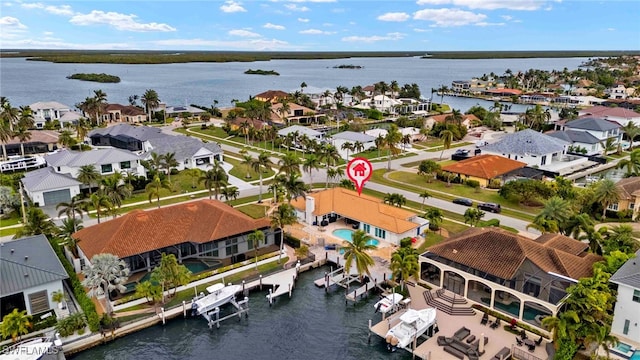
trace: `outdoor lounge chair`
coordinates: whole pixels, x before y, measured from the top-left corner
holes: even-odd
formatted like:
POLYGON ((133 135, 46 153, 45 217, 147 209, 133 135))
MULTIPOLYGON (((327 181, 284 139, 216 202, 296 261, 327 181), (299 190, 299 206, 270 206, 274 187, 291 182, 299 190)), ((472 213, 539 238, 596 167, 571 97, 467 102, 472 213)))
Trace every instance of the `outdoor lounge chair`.
POLYGON ((496 318, 496 319, 490 326, 491 329, 495 329, 499 327, 501 322, 502 321, 498 318, 496 318))
POLYGON ((493 360, 503 360, 508 358, 511 356, 511 352, 510 348, 506 347, 505 347, 499 351, 492 359, 493 360))
POLYGON ((483 318, 482 316, 481 323, 482 325, 486 325, 488 322, 489 318, 488 313, 484 313, 483 318))
POLYGON ((469 335, 470 335, 470 330, 464 326, 454 333, 453 338, 454 338, 461 341, 469 335))
POLYGON ((516 337, 516 341, 518 346, 523 346, 523 342, 520 338, 516 337))
POLYGON ((543 340, 543 338, 541 335, 539 339, 535 341, 535 344, 538 346, 540 346, 543 340))
POLYGON ((526 333, 524 329, 522 329, 521 332, 521 336, 522 340, 528 339, 527 338, 527 337, 526 333))

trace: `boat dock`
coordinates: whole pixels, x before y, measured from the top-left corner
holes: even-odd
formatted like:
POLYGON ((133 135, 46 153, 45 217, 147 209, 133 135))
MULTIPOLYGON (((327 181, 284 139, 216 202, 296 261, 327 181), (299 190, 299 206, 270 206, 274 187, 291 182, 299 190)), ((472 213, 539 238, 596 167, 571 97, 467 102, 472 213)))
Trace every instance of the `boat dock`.
POLYGON ((248 283, 243 283, 243 290, 245 291, 258 288, 262 289, 262 286, 272 286, 272 289, 269 289, 269 294, 265 296, 271 305, 277 297, 288 294, 290 298, 300 269, 300 262, 294 267, 290 269, 273 274, 263 278, 262 276, 257 280, 252 281, 248 283))
POLYGON ((211 311, 201 315, 207 320, 210 330, 215 323, 217 329, 220 327, 220 322, 236 316, 241 320, 243 314, 248 318, 248 310, 249 312, 248 303, 249 300, 246 296, 242 301, 236 302, 233 298, 229 301, 237 310, 237 311, 222 318, 220 318, 220 308, 218 307, 211 311))
MULTIPOLYGON (((383 313, 383 320, 374 325, 373 326, 371 320, 369 320, 369 331, 370 329, 368 340, 370 344, 372 333, 379 336, 384 340, 388 331, 392 328, 397 325, 401 322, 400 317, 406 312, 408 308, 404 308, 385 318, 383 313)), ((428 352, 420 352, 419 346, 417 346, 417 339, 415 339, 414 343, 409 345, 407 348, 403 348, 413 354, 414 358, 416 357, 425 360, 426 360, 430 357, 427 355, 423 357, 419 354, 428 354, 428 352)), ((418 338, 427 337, 426 333, 418 338)))

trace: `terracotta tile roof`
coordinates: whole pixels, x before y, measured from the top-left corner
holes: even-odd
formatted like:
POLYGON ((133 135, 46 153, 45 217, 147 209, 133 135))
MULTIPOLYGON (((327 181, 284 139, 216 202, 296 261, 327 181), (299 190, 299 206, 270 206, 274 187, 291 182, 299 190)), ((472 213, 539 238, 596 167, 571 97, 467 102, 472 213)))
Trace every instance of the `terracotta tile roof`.
MULTIPOLYGON (((31 134, 31 138, 25 142, 28 143, 34 143, 38 142, 50 144, 55 144, 58 142, 59 134, 57 131, 47 130, 30 130, 31 134)), ((18 137, 13 138, 8 140, 5 144, 20 144, 20 141, 18 137)))
POLYGON ((240 117, 229 121, 230 125, 238 127, 240 127, 242 123, 246 121, 253 127, 256 129, 261 129, 265 127, 268 127, 268 124, 260 120, 240 117))
POLYGON ((269 101, 279 100, 277 99, 285 98, 289 96, 289 94, 283 91, 279 90, 269 90, 258 94, 254 96, 254 98, 261 99, 265 99, 269 101))
POLYGON ((627 177, 629 178, 624 178, 620 180, 616 183, 616 187, 621 198, 629 200, 633 198, 633 194, 640 189, 640 177, 627 177))
POLYGON ((640 118, 640 114, 632 110, 621 107, 594 106, 594 107, 587 108, 579 111, 579 114, 584 115, 589 115, 601 117, 606 117, 608 116, 624 118, 640 118))
MULTIPOLYGON (((452 114, 450 113, 446 113, 448 114, 434 115, 427 118, 432 119, 436 122, 440 123, 444 123, 447 117, 451 116, 452 114)), ((463 114, 462 117, 463 118, 462 122, 467 122, 471 123, 475 121, 480 121, 479 117, 478 119, 474 114, 463 114)))
POLYGON ((442 170, 452 173, 466 175, 486 179, 492 179, 517 169, 525 167, 528 164, 496 155, 483 154, 448 165, 443 167, 442 170))
MULTIPOLYGON (((348 218, 369 224, 376 227, 398 234, 417 228, 419 224, 407 220, 417 215, 407 210, 385 204, 379 199, 362 193, 360 197, 357 192, 338 187, 318 192, 307 194, 315 199, 315 208, 312 214, 319 216, 329 214, 333 212, 348 218)), ((297 209, 305 212, 306 203, 304 198, 298 198, 291 204, 297 209)))
POLYGON ((270 221, 266 218, 254 219, 224 203, 209 199, 147 211, 136 210, 113 220, 85 228, 73 234, 73 238, 80 239, 79 246, 82 251, 89 259, 94 255, 101 253, 111 253, 122 258, 185 242, 204 243, 270 226, 270 221))
POLYGON ((124 115, 131 116, 146 115, 146 113, 141 109, 137 107, 128 105, 127 106, 119 104, 107 104, 105 108, 107 112, 119 111, 124 115))
POLYGON ((512 279, 524 262, 528 260, 544 271, 554 273, 574 279, 591 276, 593 264, 603 258, 591 253, 582 253, 578 255, 571 253, 576 251, 578 245, 568 245, 569 241, 580 242, 572 239, 550 239, 532 240, 507 231, 502 229, 493 228, 472 228, 429 248, 428 251, 441 257, 483 272, 505 279, 512 279), (572 251, 565 253, 565 249, 572 251))
POLYGON ((588 250, 589 246, 588 244, 563 235, 561 234, 547 233, 539 236, 535 241, 547 247, 553 248, 564 252, 578 256, 588 250))

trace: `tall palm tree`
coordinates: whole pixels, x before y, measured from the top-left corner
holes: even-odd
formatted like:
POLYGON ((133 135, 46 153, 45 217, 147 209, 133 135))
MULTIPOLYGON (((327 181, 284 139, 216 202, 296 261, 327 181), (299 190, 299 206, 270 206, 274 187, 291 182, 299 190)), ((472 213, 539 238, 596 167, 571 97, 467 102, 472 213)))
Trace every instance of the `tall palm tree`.
POLYGON ((279 169, 279 173, 283 173, 288 175, 294 173, 300 174, 300 159, 293 154, 287 153, 282 156, 278 163, 279 169))
POLYGON ((259 194, 258 203, 262 202, 263 175, 263 172, 270 168, 274 165, 269 156, 266 152, 261 152, 256 159, 252 160, 251 166, 254 171, 258 173, 259 177, 259 194))
POLYGON ((140 99, 142 103, 148 116, 148 120, 151 121, 154 109, 158 108, 160 101, 157 91, 151 89, 147 89, 140 99))
POLYGON ((387 131, 385 138, 385 146, 387 147, 388 163, 387 170, 390 171, 391 169, 391 159, 392 155, 395 156, 400 153, 400 149, 396 145, 400 142, 402 138, 402 134, 398 128, 395 124, 391 124, 387 131))
POLYGON ((0 331, 2 335, 2 338, 6 338, 11 337, 12 341, 15 342, 20 339, 21 335, 27 335, 32 327, 31 319, 31 315, 28 315, 26 310, 19 311, 17 308, 14 308, 12 312, 8 314, 2 319, 3 321, 0 327, 0 331))
POLYGON ((420 198, 422 198, 422 209, 424 209, 424 207, 426 199, 431 197, 431 194, 427 191, 422 191, 419 195, 420 198))
POLYGON ((350 242, 345 241, 340 249, 340 251, 344 253, 345 262, 344 266, 345 272, 349 272, 353 263, 355 262, 356 270, 361 278, 365 273, 370 276, 369 266, 370 267, 374 265, 374 260, 366 251, 375 249, 376 247, 370 243, 368 235, 362 230, 357 230, 352 235, 352 241, 350 242))
MULTIPOLYGON (((334 184, 336 182, 332 180, 334 180, 339 179, 344 176, 344 172, 343 168, 329 167, 331 168, 327 168, 327 183, 326 188, 328 188, 328 182, 330 178, 334 184)), ((344 179, 345 180, 349 181, 352 185, 354 184, 350 181, 352 180, 344 179)))
POLYGON ((640 172, 640 149, 636 149, 631 152, 628 159, 627 158, 620 160, 616 167, 619 169, 625 169, 626 167, 626 172, 625 176, 629 177, 633 176, 637 176, 640 172))
POLYGON ((455 123, 457 126, 461 126, 464 118, 462 114, 459 110, 455 109, 453 109, 452 113, 449 115, 445 117, 445 123, 455 123))
POLYGON ((58 231, 58 235, 64 242, 64 243, 75 257, 78 258, 77 244, 80 240, 73 237, 74 233, 82 229, 83 229, 82 220, 71 217, 64 219, 58 231))
POLYGON ((110 176, 102 179, 102 189, 104 192, 104 194, 108 196, 110 203, 118 209, 120 209, 124 200, 131 196, 132 192, 132 187, 128 184, 123 181, 123 177, 121 173, 115 173, 110 176))
POLYGON ((307 172, 309 174, 310 186, 313 187, 313 172, 314 170, 318 170, 321 168, 320 159, 314 154, 310 154, 304 161, 302 165, 303 171, 307 172))
POLYGON ((254 159, 253 158, 251 155, 245 152, 242 156, 243 156, 243 160, 241 161, 241 165, 243 165, 246 169, 246 179, 250 179, 251 177, 250 170, 251 172, 252 168, 251 164, 252 164, 254 159))
POLYGON ((275 182, 285 190, 285 196, 289 204, 294 200, 299 197, 304 197, 308 190, 307 186, 301 178, 301 175, 297 173, 291 173, 287 175, 285 174, 280 174, 275 178, 275 182))
POLYGON ((87 137, 88 133, 90 130, 90 122, 89 122, 84 118, 80 118, 75 125, 75 129, 77 137, 77 140, 81 142, 87 137))
POLYGON ((198 180, 202 173, 202 170, 198 169, 200 168, 195 168, 188 169, 186 170, 186 174, 190 177, 192 181, 192 186, 191 184, 192 189, 198 188, 197 187, 198 180))
POLYGON ((86 199, 79 199, 77 196, 72 198, 69 202, 62 202, 56 205, 56 210, 58 210, 58 217, 64 214, 69 218, 76 219, 76 214, 83 218, 83 214, 87 211, 88 203, 86 199))
POLYGON ((294 224, 297 222, 296 210, 289 204, 280 204, 276 210, 272 212, 271 217, 271 227, 280 231, 282 237, 280 243, 280 249, 278 261, 279 263, 281 260, 282 252, 284 245, 284 231, 286 226, 294 224))
POLYGON ((65 129, 60 132, 58 140, 58 143, 67 148, 69 148, 77 143, 77 142, 73 135, 72 131, 65 129))
POLYGON ((470 208, 465 211, 464 216, 463 214, 465 223, 469 223, 472 227, 477 225, 485 214, 484 212, 478 209, 472 208, 470 208))
POLYGON ((103 209, 110 209, 112 206, 110 199, 102 190, 90 195, 90 202, 96 212, 98 225, 100 222, 103 209))
POLYGON ((40 208, 30 207, 26 212, 26 224, 16 232, 15 238, 22 238, 20 237, 42 234, 50 236, 56 233, 57 229, 53 222, 40 208))
POLYGON ((640 127, 637 126, 634 122, 630 121, 624 126, 622 126, 621 130, 623 131, 629 141, 630 144, 629 149, 633 149, 633 142, 635 138, 639 135, 640 135, 640 127))
POLYGON ((435 230, 438 230, 440 225, 444 219, 444 217, 443 213, 441 209, 432 207, 432 208, 427 209, 424 216, 428 221, 429 219, 429 227, 435 230))
POLYGON ((561 339, 568 339, 574 343, 576 339, 576 331, 577 326, 580 322, 580 318, 575 310, 569 310, 558 314, 555 316, 548 316, 542 319, 542 325, 551 332, 554 345, 557 351, 561 339))
POLYGON ((150 157, 147 161, 148 164, 152 173, 154 174, 162 169, 164 162, 164 156, 155 152, 151 152, 150 157))
POLYGON ((609 206, 618 202, 620 198, 616 185, 614 181, 610 179, 603 179, 594 184, 594 191, 595 189, 594 198, 595 201, 601 203, 603 208, 602 217, 603 221, 606 217, 606 211, 609 206))
POLYGON ((247 238, 251 245, 249 248, 253 247, 254 251, 255 265, 256 271, 258 271, 258 249, 260 245, 260 244, 265 242, 265 235, 263 231, 259 230, 254 230, 253 232, 249 234, 247 238))
POLYGON ((440 160, 442 159, 444 151, 450 149, 453 138, 453 133, 452 131, 447 129, 448 130, 445 130, 441 131, 440 136, 443 142, 443 149, 441 153, 440 160))
POLYGON ((24 143, 31 139, 32 135, 32 134, 28 129, 28 128, 24 126, 19 123, 15 131, 14 132, 14 136, 18 138, 20 143, 21 151, 22 156, 25 156, 24 145, 24 143))
POLYGON ((614 151, 618 148, 618 143, 616 138, 610 137, 605 140, 606 141, 601 141, 600 144, 603 150, 603 156, 607 156, 610 153, 614 151))
POLYGON ((284 98, 282 99, 281 99, 279 103, 281 104, 280 108, 278 110, 280 116, 283 123, 286 122, 288 125, 289 123, 288 115, 291 108, 288 100, 284 98))
POLYGON ((101 118, 102 112, 105 107, 107 103, 107 94, 103 91, 99 89, 100 90, 94 90, 93 105, 95 113, 97 124, 98 125, 100 125, 101 118))
POLYGON ((393 273, 394 279, 400 279, 401 289, 404 290, 404 283, 412 277, 417 278, 419 277, 420 269, 417 251, 411 247, 402 247, 393 253, 391 258, 390 269, 393 273))
POLYGON ((157 201, 158 208, 160 208, 160 194, 162 189, 171 190, 171 185, 168 179, 162 179, 156 174, 151 182, 146 185, 145 190, 147 192, 148 196, 149 203, 151 203, 153 198, 155 197, 157 201))
POLYGON ((335 167, 335 165, 339 162, 341 158, 339 153, 336 147, 332 145, 328 144, 323 146, 320 152, 320 158, 325 164, 327 168, 327 175, 326 179, 325 188, 328 188, 329 178, 329 170, 335 167))
POLYGON ((168 180, 170 184, 171 181, 171 170, 179 166, 180 165, 175 156, 175 152, 169 152, 171 153, 167 153, 162 156, 162 166, 167 172, 168 180))
POLYGON ((363 151, 364 151, 364 145, 363 143, 359 141, 355 141, 353 144, 353 148, 352 150, 354 153, 354 155, 363 151))
POLYGON ((7 159, 6 145, 13 137, 13 133, 11 129, 11 126, 9 121, 4 119, 0 119, 0 141, 2 144, 2 151, 3 159, 7 159))
POLYGON ((349 151, 353 151, 354 149, 354 147, 352 143, 350 142, 346 142, 341 145, 341 150, 346 150, 346 159, 348 162, 349 158, 349 151))
POLYGON ((228 186, 223 187, 221 191, 221 193, 227 203, 231 200, 236 200, 239 195, 240 194, 238 188, 235 186, 230 186, 226 185, 228 186))
POLYGON ((215 194, 215 199, 218 200, 218 195, 221 188, 227 185, 228 178, 227 174, 222 167, 220 161, 214 161, 213 169, 207 171, 200 177, 199 182, 204 184, 205 188, 207 188, 209 192, 209 199, 212 199, 212 188, 215 194))
POLYGON ((376 138, 374 142, 378 153, 377 157, 379 158, 381 156, 380 152, 381 150, 385 145, 385 137, 381 134, 379 134, 376 138))
POLYGON ((558 196, 554 196, 546 201, 543 208, 533 221, 532 226, 544 232, 557 232, 566 225, 573 214, 570 203, 558 196))
POLYGON ((124 284, 128 278, 130 271, 126 263, 113 254, 103 253, 93 256, 90 262, 91 266, 87 267, 82 271, 85 278, 82 282, 83 286, 89 289, 87 295, 90 297, 106 296, 107 312, 110 315, 112 311, 109 294, 114 290, 122 293, 127 290, 124 284))

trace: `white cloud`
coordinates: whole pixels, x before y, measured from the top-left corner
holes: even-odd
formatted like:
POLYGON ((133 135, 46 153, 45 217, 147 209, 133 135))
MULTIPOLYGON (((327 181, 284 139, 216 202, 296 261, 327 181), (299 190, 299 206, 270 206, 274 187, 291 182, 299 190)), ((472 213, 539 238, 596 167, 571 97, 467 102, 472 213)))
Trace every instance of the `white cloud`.
POLYGON ((261 37, 261 35, 257 33, 242 29, 238 29, 236 30, 232 30, 228 32, 228 34, 233 36, 248 37, 261 37))
POLYGON ((486 27, 487 26, 503 26, 506 24, 504 23, 495 23, 483 22, 479 22, 474 24, 476 26, 486 27))
POLYGON ((0 47, 5 48, 39 49, 45 48, 50 49, 54 49, 97 50, 125 50, 136 49, 140 47, 131 44, 123 43, 99 43, 81 44, 64 42, 57 40, 52 40, 44 39, 40 40, 30 39, 22 39, 18 40, 1 41, 0 47))
POLYGON ((486 15, 457 9, 446 9, 426 9, 420 10, 414 13, 413 18, 417 20, 422 20, 435 22, 433 26, 440 27, 461 26, 483 22, 487 17, 486 15))
POLYGON ((292 47, 285 41, 274 39, 269 40, 267 39, 242 40, 238 41, 222 41, 198 39, 171 39, 165 40, 154 41, 153 44, 169 48, 184 47, 196 47, 200 48, 205 47, 218 49, 222 50, 226 49, 257 50, 274 50, 291 49, 292 47))
POLYGON ((231 1, 226 1, 224 5, 220 6, 220 10, 226 13, 244 12, 248 11, 241 5, 241 3, 230 0, 231 1))
POLYGON ((51 36, 55 33, 50 31, 46 31, 42 33, 44 34, 43 35, 47 36, 51 36))
POLYGON ((542 0, 418 0, 417 5, 437 5, 450 4, 456 6, 463 6, 472 9, 484 9, 489 10, 502 9, 506 9, 528 11, 537 10, 545 5, 546 1, 542 0))
POLYGON ((304 6, 299 6, 295 4, 285 4, 285 6, 288 10, 292 11, 305 12, 310 10, 308 7, 304 6))
POLYGON ((88 14, 77 14, 70 19, 70 23, 77 25, 97 25, 102 24, 111 26, 118 30, 138 32, 167 32, 176 31, 176 28, 164 23, 141 23, 136 20, 137 16, 132 14, 124 14, 113 12, 106 12, 94 10, 88 14))
POLYGON ((300 22, 307 23, 310 21, 308 18, 298 18, 297 20, 300 22))
POLYGON ((608 31, 614 31, 617 29, 613 28, 607 28, 608 31))
POLYGON ((263 25, 263 28, 279 30, 285 30, 285 26, 273 24, 271 23, 267 23, 263 25))
POLYGON ((430 32, 433 30, 429 29, 425 29, 417 28, 413 28, 414 32, 418 32, 421 33, 426 32, 430 32))
POLYGON ((4 2, 0 4, 1 5, 6 7, 10 7, 13 6, 13 3, 9 2, 4 2))
POLYGON ((46 5, 42 3, 22 3, 21 6, 28 9, 41 9, 52 14, 56 15, 69 16, 73 16, 75 13, 69 5, 61 5, 57 6, 53 5, 46 5))
POLYGON ((401 12, 391 12, 378 16, 377 19, 382 21, 399 22, 403 22, 409 19, 410 19, 410 17, 407 13, 401 12))
POLYGON ((21 23, 21 21, 14 17, 6 16, 1 18, 0 19, 0 27, 1 25, 3 31, 19 31, 27 29, 27 26, 21 23))
POLYGON ((284 1, 295 3, 311 2, 312 3, 332 3, 337 1, 335 0, 286 0, 284 1))
POLYGON ((330 35, 336 33, 334 32, 326 31, 315 29, 309 29, 305 30, 299 31, 300 34, 321 35, 330 35))
POLYGON ((389 33, 384 36, 379 36, 377 35, 365 37, 366 36, 355 36, 343 37, 341 40, 345 42, 361 42, 370 43, 374 42, 383 41, 399 40, 404 38, 404 34, 395 32, 393 33, 389 33))
POLYGON ((501 18, 502 18, 506 21, 509 21, 513 19, 513 17, 508 15, 502 15, 501 18))

